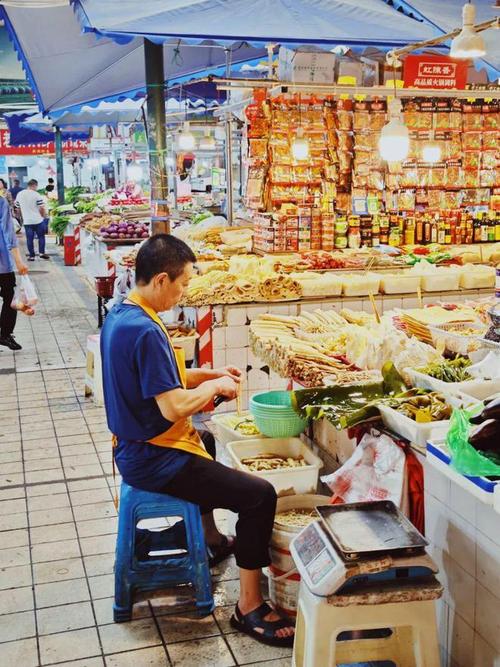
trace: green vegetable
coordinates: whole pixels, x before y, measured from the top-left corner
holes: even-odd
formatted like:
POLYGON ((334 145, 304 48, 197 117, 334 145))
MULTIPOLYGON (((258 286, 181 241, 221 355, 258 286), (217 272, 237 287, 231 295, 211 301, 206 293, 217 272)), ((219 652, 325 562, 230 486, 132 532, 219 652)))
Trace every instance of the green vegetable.
POLYGON ((58 237, 62 237, 68 224, 70 219, 69 216, 59 215, 54 215, 50 220, 49 224, 51 231, 57 235, 58 237))
POLYGON ((74 204, 78 199, 80 195, 87 192, 87 188, 80 186, 73 186, 75 187, 65 188, 65 202, 70 204, 74 204))
POLYGON ((473 379, 467 370, 467 368, 471 365, 471 361, 465 357, 459 356, 452 360, 444 360, 441 362, 432 363, 422 368, 416 369, 420 372, 428 375, 444 382, 460 382, 473 379))
POLYGON ((350 427, 379 415, 377 406, 381 399, 396 395, 400 395, 405 386, 403 379, 397 371, 392 362, 387 362, 382 369, 383 381, 356 385, 336 386, 309 389, 292 392, 292 405, 301 417, 317 420, 325 416, 338 430, 350 427))

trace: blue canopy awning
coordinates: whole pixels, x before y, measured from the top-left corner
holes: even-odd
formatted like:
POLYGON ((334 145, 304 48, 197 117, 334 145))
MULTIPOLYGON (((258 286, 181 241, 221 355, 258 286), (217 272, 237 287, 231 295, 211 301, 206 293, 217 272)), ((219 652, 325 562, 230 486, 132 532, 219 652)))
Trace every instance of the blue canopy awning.
POLYGON ((432 37, 436 33, 430 26, 401 14, 397 14, 380 0, 343 0, 339 3, 328 0, 241 0, 143 0, 140 4, 133 0, 71 0, 85 30, 111 38, 123 45, 138 35, 162 43, 174 38, 182 39, 185 43, 198 44, 208 39, 225 46, 232 46, 241 40, 257 47, 270 42, 297 45, 303 44, 397 46, 432 37))
MULTIPOLYGON (((33 127, 27 127, 22 124, 34 116, 32 113, 12 112, 3 115, 8 127, 10 135, 9 139, 12 146, 18 146, 38 144, 43 144, 53 140, 53 128, 50 123, 46 124, 42 129, 37 129, 33 127)), ((85 131, 77 130, 73 129, 62 129, 63 139, 84 140, 88 139, 88 128, 85 131)))
MULTIPOLYGON (((143 41, 140 37, 127 40, 127 44, 118 44, 113 40, 82 32, 82 28, 70 5, 42 8, 15 6, 0 6, 0 18, 4 19, 7 29, 17 51, 41 112, 51 112, 70 109, 76 110, 85 104, 98 103, 102 100, 117 101, 139 97, 145 93, 145 70, 143 41)), ((169 85, 177 81, 186 81, 211 74, 222 74, 226 60, 226 50, 218 44, 206 43, 195 48, 176 40, 164 46, 165 78, 169 85)), ((267 52, 263 48, 257 49, 240 42, 233 45, 230 50, 230 60, 236 71, 242 63, 265 57, 267 52)))

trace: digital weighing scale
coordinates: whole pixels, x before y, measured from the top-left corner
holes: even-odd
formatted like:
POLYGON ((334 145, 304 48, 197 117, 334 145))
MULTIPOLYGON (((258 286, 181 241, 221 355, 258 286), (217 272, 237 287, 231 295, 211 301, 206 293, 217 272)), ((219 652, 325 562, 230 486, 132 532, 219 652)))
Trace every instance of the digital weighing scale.
POLYGON ((319 518, 304 528, 291 542, 290 549, 298 571, 312 593, 321 596, 346 593, 364 584, 377 584, 397 579, 414 579, 434 574, 437 570, 432 560, 425 552, 426 540, 391 501, 375 501, 371 502, 324 506, 316 508, 319 518))

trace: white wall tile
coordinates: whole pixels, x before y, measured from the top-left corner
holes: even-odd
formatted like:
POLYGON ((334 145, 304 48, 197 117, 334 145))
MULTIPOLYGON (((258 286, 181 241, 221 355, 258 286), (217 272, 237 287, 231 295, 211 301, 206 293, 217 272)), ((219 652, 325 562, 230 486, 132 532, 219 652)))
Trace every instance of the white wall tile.
POLYGON ((214 350, 224 350, 226 347, 226 327, 214 327, 212 330, 212 344, 214 350))
POLYGON ((228 348, 225 353, 226 359, 226 364, 235 366, 245 371, 248 364, 248 352, 247 348, 228 348))
POLYGON ((477 526, 478 530, 495 542, 500 547, 500 514, 494 510, 492 506, 484 504, 480 501, 477 501, 477 526))
POLYGON ((477 633, 474 636, 474 648, 473 667, 500 667, 500 654, 477 633))
POLYGON ((488 590, 497 592, 500 597, 500 549, 496 543, 488 537, 479 531, 477 531, 476 558, 476 579, 488 590))
POLYGON ((242 326, 246 325, 247 317, 247 310, 245 306, 228 306, 227 311, 226 318, 226 322, 227 326, 242 326))
POLYGON ((259 316, 259 315, 264 314, 268 312, 268 308, 266 306, 258 305, 250 305, 246 307, 247 316, 249 320, 252 320, 259 316))
POLYGON ((457 614, 450 612, 449 616, 448 639, 448 652, 457 667, 470 667, 474 664, 473 661, 474 645, 473 647, 474 633, 473 628, 469 625, 457 614))
POLYGON ((403 296, 402 301, 402 307, 403 309, 407 309, 418 308, 420 304, 418 298, 408 296, 408 297, 403 296))
POLYGON ((435 468, 426 462, 424 469, 424 483, 425 491, 447 505, 449 505, 450 487, 450 480, 442 474, 435 468))
POLYGON ((467 491, 451 480, 450 485, 450 506, 453 510, 453 511, 464 519, 469 523, 475 525, 476 523, 476 502, 474 497, 467 491))
POLYGON ((213 353, 213 367, 215 368, 219 368, 225 366, 227 362, 226 361, 226 350, 222 350, 218 349, 220 350, 214 350, 213 353))
POLYGON ((233 326, 226 328, 226 347, 230 349, 248 347, 249 342, 248 339, 249 326, 233 326))
POLYGON ((495 596, 493 591, 488 590, 479 583, 477 585, 476 598, 475 623, 477 632, 492 646, 500 653, 500 597, 495 596))
POLYGON ((473 627, 474 626, 475 604, 475 588, 476 582, 474 577, 463 569, 452 557, 448 552, 432 545, 429 550, 439 568, 438 578, 445 588, 444 599, 450 607, 450 612, 457 613, 461 616, 463 620, 473 627))

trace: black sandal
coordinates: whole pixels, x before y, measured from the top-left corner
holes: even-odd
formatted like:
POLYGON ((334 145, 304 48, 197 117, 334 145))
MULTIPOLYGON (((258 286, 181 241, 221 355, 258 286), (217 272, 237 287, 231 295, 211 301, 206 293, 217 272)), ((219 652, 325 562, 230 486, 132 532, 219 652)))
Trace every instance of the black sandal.
POLYGON ((231 536, 230 537, 223 535, 220 544, 213 546, 206 545, 207 550, 209 566, 210 568, 214 567, 226 559, 234 552, 235 544, 235 538, 231 536))
POLYGON ((230 622, 231 626, 235 629, 250 636, 260 642, 267 645, 277 647, 293 647, 294 639, 294 635, 287 637, 276 637, 276 630, 292 627, 296 624, 287 617, 282 617, 278 620, 274 621, 267 621, 263 619, 274 610, 265 602, 260 606, 248 614, 243 615, 237 604, 235 608, 235 614, 231 617, 230 622), (255 628, 263 629, 263 632, 258 632, 255 628))

